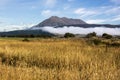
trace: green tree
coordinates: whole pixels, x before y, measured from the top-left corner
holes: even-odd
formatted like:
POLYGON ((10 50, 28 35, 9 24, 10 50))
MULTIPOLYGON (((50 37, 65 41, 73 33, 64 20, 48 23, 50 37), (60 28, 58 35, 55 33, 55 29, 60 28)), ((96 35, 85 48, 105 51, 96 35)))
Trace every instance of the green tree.
POLYGON ((64 37, 67 38, 71 37, 75 37, 75 35, 71 33, 65 33, 64 37))
POLYGON ((87 38, 96 37, 98 35, 94 32, 90 33, 86 35, 87 38))
POLYGON ((102 35, 102 38, 111 39, 113 36, 109 34, 105 33, 102 35))

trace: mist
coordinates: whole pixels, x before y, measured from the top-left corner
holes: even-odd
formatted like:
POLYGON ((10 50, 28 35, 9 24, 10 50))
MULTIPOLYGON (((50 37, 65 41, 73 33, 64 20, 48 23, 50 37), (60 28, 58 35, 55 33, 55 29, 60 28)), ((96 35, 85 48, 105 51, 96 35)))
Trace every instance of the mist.
MULTIPOLYGON (((66 26, 57 28, 48 26, 44 27, 39 28, 40 30, 41 28, 41 30, 56 34, 64 34, 68 32, 70 33, 77 34, 87 34, 92 32, 96 32, 98 36, 99 35, 103 35, 101 34, 106 33, 113 35, 120 35, 120 28, 114 28, 100 27, 93 27, 89 28, 77 27, 72 26, 68 27, 66 26)), ((39 29, 37 28, 33 28, 35 29, 39 29)))

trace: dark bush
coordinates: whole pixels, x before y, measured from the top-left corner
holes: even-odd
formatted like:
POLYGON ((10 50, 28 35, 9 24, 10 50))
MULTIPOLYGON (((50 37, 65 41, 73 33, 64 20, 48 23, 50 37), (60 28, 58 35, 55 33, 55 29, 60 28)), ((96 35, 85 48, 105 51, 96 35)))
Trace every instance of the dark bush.
POLYGON ((116 38, 120 39, 120 35, 117 35, 116 38))
POLYGON ((75 35, 71 33, 65 33, 64 37, 67 38, 71 37, 75 37, 75 35))
POLYGON ((105 33, 102 35, 102 38, 111 39, 113 36, 109 34, 105 33))
POLYGON ((102 43, 101 39, 95 38, 90 38, 89 40, 88 38, 86 42, 90 45, 98 45, 102 44, 102 43))
POLYGON ((31 41, 27 38, 25 38, 21 41, 27 42, 31 41))
POLYGON ((111 46, 116 47, 120 47, 120 43, 112 43, 111 46))
POLYGON ((96 37, 98 35, 94 32, 90 33, 86 35, 87 38, 96 37))
POLYGON ((31 33, 30 37, 33 38, 36 36, 32 34, 31 33))
POLYGON ((102 41, 98 39, 94 39, 93 42, 95 45, 99 45, 101 42, 102 41))

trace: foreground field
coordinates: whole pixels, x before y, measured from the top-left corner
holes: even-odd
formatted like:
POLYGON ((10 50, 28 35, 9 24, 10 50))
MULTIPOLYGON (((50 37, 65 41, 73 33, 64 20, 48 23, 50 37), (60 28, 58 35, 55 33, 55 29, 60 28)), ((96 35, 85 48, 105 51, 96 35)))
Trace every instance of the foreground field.
POLYGON ((88 41, 84 39, 35 39, 31 39, 31 41, 27 42, 23 42, 22 39, 0 39, 0 80, 120 80, 120 47, 116 46, 110 46, 108 47, 104 44, 99 45, 95 45, 91 43, 88 43, 88 41))

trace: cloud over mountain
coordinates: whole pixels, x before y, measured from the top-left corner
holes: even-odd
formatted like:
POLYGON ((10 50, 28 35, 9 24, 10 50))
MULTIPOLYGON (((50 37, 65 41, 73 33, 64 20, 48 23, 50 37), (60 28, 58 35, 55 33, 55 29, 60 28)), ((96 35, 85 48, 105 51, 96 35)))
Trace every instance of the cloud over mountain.
POLYGON ((38 30, 38 29, 52 33, 57 34, 64 34, 68 32, 70 33, 77 34, 87 34, 93 32, 95 32, 99 35, 103 35, 101 34, 106 33, 114 35, 120 35, 120 28, 114 28, 100 27, 96 27, 86 28, 80 27, 68 26, 70 27, 67 26, 55 28, 56 27, 45 26, 47 27, 42 27, 38 28, 37 26, 37 28, 33 28, 34 30, 38 30))

